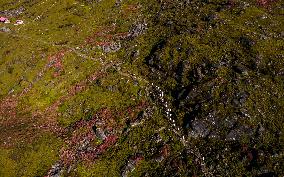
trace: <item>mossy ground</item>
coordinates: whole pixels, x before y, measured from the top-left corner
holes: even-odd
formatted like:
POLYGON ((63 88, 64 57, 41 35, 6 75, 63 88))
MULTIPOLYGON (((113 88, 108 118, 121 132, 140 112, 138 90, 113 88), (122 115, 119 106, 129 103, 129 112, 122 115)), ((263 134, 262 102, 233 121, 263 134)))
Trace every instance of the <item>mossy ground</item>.
POLYGON ((284 96, 283 9, 281 1, 241 1, 237 0, 199 1, 147 1, 129 0, 120 2, 113 0, 92 1, 74 0, 54 1, 21 1, 1 0, 0 11, 25 8, 22 14, 12 15, 10 21, 20 19, 24 21, 24 25, 0 24, 0 28, 4 26, 12 30, 8 32, 0 32, 0 164, 0 176, 46 176, 53 165, 58 162, 63 163, 63 176, 121 176, 131 158, 143 156, 135 165, 135 170, 126 174, 133 176, 255 176, 263 174, 283 175, 283 134, 284 96), (165 114, 164 105, 155 86, 164 90, 165 97, 172 110, 174 125, 165 114), (202 137, 194 137, 195 131, 194 123, 205 125, 209 133, 202 137), (106 140, 99 139, 92 131, 98 127, 106 132, 106 140), (89 154, 82 144, 87 141, 87 147, 97 149, 94 154, 89 154), (226 121, 232 122, 236 118, 233 126, 226 126, 226 121), (109 47, 120 44, 120 50, 109 47))

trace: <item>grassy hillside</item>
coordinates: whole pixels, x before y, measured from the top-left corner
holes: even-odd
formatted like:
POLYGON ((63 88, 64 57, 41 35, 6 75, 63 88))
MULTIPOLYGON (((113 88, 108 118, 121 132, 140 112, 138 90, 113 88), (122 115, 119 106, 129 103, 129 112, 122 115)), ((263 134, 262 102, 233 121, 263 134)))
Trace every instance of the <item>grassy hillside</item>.
POLYGON ((165 0, 161 1, 151 0, 77 0, 22 1, 2 0, 0 6, 0 16, 9 18, 12 23, 0 23, 0 176, 124 176, 284 176, 283 141, 284 92, 283 5, 282 1, 256 0, 202 0, 183 1, 165 0), (23 20, 24 24, 14 25, 17 20, 23 20))

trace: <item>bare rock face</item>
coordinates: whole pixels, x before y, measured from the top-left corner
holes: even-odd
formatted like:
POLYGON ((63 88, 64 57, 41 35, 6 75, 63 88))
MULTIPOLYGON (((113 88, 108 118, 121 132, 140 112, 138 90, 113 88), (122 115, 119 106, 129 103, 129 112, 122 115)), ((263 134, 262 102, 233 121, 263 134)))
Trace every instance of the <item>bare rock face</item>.
POLYGON ((138 36, 144 33, 147 29, 147 23, 145 22, 141 22, 143 23, 138 23, 134 25, 133 26, 130 30, 129 33, 128 37, 133 38, 138 36))
POLYGON ((48 173, 48 177, 60 177, 63 171, 63 166, 59 161, 58 163, 54 164, 48 173))
POLYGON ((231 141, 240 141, 243 136, 251 136, 253 134, 253 130, 250 128, 246 126, 239 126, 241 127, 237 127, 233 129, 232 129, 226 137, 226 140, 231 141))
POLYGON ((16 17, 22 14, 26 9, 22 6, 16 9, 8 10, 0 11, 0 15, 3 16, 10 17, 8 18, 15 17, 16 17))
POLYGON ((143 156, 140 154, 138 154, 134 156, 131 156, 128 160, 127 164, 122 168, 122 174, 121 172, 122 177, 128 177, 129 173, 135 170, 136 167, 141 160, 143 160, 143 156))
POLYGON ((106 53, 115 52, 119 51, 121 47, 121 45, 118 41, 118 43, 111 43, 110 45, 106 45, 102 46, 102 50, 106 53))
POLYGON ((195 120, 194 122, 193 120, 192 127, 192 131, 189 132, 189 136, 196 138, 203 138, 207 136, 207 134, 208 136, 210 131, 209 129, 205 123, 201 121, 197 120, 195 120))

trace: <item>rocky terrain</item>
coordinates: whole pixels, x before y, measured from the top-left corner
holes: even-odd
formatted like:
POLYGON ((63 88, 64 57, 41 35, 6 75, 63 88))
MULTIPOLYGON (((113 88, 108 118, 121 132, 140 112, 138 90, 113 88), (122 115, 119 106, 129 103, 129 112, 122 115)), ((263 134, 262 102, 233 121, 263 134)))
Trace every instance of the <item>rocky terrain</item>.
POLYGON ((0 7, 0 177, 33 176, 58 177, 63 176, 102 176, 117 177, 144 176, 148 177, 177 176, 181 177, 212 176, 236 176, 279 177, 284 175, 284 39, 284 3, 279 0, 61 0, 1 0, 0 7))

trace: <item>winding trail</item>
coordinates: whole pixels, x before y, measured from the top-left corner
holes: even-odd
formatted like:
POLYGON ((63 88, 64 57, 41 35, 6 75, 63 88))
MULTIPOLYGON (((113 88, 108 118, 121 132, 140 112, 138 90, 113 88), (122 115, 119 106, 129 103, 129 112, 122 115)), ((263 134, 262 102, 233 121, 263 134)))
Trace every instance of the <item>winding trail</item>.
MULTIPOLYGON (((98 61, 101 65, 101 71, 104 71, 109 68, 112 67, 122 76, 137 80, 145 83, 148 85, 144 89, 148 90, 149 94, 155 94, 154 92, 158 93, 157 98, 158 104, 161 106, 164 113, 164 117, 169 123, 169 127, 175 134, 180 140, 184 146, 188 148, 188 151, 196 157, 198 162, 200 165, 204 174, 210 174, 210 170, 206 166, 203 158, 198 148, 190 145, 190 142, 186 140, 182 132, 182 128, 181 128, 173 117, 173 113, 172 110, 171 105, 167 100, 165 96, 165 92, 158 86, 141 77, 131 73, 121 71, 120 67, 124 63, 105 62, 101 57, 95 58, 93 57, 81 52, 75 47, 69 45, 63 44, 65 45, 60 45, 42 40, 36 39, 27 36, 11 33, 9 35, 27 40, 38 43, 52 46, 58 48, 63 49, 67 49, 67 52, 71 52, 75 54, 79 57, 87 60, 98 61)), ((34 80, 30 83, 28 87, 23 90, 20 94, 21 97, 28 92, 32 88, 34 84, 41 79, 49 68, 48 62, 43 69, 37 74, 34 80)), ((57 115, 50 114, 48 119, 50 122, 46 125, 36 125, 42 129, 50 129, 52 126, 55 132, 62 132, 63 130, 59 127, 54 119, 57 115)), ((57 109, 61 102, 68 99, 71 95, 61 98, 55 103, 46 109, 46 112, 53 112, 57 109)), ((36 113, 36 116, 43 116, 47 113, 36 113)))

